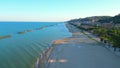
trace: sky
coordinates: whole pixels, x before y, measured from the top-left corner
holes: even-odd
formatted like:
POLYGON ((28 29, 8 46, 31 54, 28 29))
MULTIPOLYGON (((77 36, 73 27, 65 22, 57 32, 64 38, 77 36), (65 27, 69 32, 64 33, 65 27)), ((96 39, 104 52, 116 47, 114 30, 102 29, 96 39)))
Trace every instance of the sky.
POLYGON ((120 13, 120 0, 0 0, 0 21, 44 21, 48 22, 53 21, 66 21, 72 19, 78 18, 82 18, 90 16, 100 16, 105 15, 112 16, 116 15, 120 13))

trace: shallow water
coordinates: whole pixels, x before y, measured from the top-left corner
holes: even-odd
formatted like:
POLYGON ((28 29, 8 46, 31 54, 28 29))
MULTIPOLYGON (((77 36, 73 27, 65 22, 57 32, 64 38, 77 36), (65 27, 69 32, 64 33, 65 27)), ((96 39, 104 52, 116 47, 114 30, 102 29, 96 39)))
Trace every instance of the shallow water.
POLYGON ((33 68, 36 61, 39 56, 42 52, 43 51, 48 47, 49 47, 52 42, 57 39, 65 38, 66 37, 70 37, 71 35, 65 25, 65 23, 47 23, 33 22, 27 23, 23 22, 25 23, 16 22, 12 23, 13 22, 2 22, 4 23, 0 23, 0 36, 3 35, 9 35, 13 36, 11 38, 1 39, 0 40, 0 68, 33 68), (31 32, 27 32, 23 34, 18 34, 16 33, 20 31, 24 31, 27 30, 34 30, 31 32), (41 28, 42 29, 37 30, 35 29, 37 28, 41 28), (42 28, 43 26, 45 28, 42 28))

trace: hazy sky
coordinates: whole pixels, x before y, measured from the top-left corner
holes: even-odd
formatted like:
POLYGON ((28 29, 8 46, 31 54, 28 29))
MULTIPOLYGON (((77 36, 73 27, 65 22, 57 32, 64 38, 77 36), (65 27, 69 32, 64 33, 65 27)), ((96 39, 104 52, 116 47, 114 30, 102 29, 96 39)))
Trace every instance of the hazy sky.
POLYGON ((119 13, 120 13, 120 0, 0 0, 0 21, 65 21, 71 19, 83 17, 91 16, 108 15, 113 16, 119 13))

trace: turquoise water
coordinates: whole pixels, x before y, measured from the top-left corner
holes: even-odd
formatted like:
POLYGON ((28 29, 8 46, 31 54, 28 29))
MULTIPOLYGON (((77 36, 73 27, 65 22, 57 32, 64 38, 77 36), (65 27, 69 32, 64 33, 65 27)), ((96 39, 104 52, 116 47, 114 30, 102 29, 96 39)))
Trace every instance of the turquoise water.
POLYGON ((13 36, 11 38, 1 39, 0 40, 0 68, 34 68, 34 65, 37 60, 37 59, 42 52, 43 51, 48 47, 49 47, 52 42, 57 39, 61 39, 66 37, 70 37, 71 35, 65 25, 66 24, 61 22, 57 23, 57 22, 52 23, 51 21, 51 23, 45 22, 47 23, 39 22, 13 22, 15 23, 11 22, 1 22, 0 25, 0 36, 3 35, 9 35, 13 36), (23 34, 18 34, 16 33, 20 31, 24 31, 27 30, 34 30, 31 32, 27 32, 23 34), (42 28, 40 29, 37 28, 42 28))

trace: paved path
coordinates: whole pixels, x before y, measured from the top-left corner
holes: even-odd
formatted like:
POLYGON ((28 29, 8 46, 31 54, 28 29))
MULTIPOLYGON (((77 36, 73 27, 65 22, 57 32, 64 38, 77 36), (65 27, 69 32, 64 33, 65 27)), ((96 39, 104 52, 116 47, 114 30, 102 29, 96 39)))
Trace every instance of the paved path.
POLYGON ((68 29, 69 27, 70 32, 72 32, 72 37, 60 40, 55 41, 53 45, 56 45, 53 51, 52 52, 47 64, 46 63, 46 68, 120 68, 120 57, 118 56, 117 56, 108 50, 100 44, 93 40, 87 37, 87 36, 80 32, 80 30, 71 25, 67 25, 68 29))

